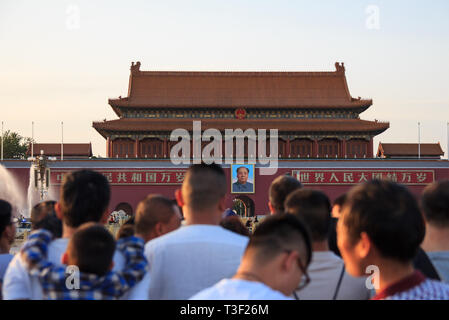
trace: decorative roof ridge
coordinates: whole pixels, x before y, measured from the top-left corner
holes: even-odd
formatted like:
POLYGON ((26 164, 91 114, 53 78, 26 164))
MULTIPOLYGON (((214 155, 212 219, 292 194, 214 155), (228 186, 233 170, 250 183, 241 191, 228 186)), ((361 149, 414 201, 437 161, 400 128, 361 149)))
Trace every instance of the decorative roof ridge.
MULTIPOLYGON (((307 106, 305 105, 286 105, 282 107, 289 108, 302 108, 300 109, 309 108, 313 108, 320 107, 321 109, 337 107, 345 107, 350 108, 367 106, 371 106, 374 100, 370 99, 356 99, 352 98, 352 100, 347 102, 354 104, 343 104, 337 103, 333 104, 329 104, 326 106, 321 106, 321 103, 311 104, 307 106)), ((108 103, 118 107, 126 107, 149 108, 158 108, 173 107, 170 105, 160 105, 156 106, 152 105, 148 106, 144 106, 130 105, 128 97, 124 98, 109 98, 108 103)), ((235 105, 235 107, 256 108, 263 108, 265 109, 270 107, 264 106, 253 106, 246 104, 241 106, 235 105)), ((199 105, 194 107, 203 108, 214 108, 229 107, 224 105, 222 106, 217 105, 209 106, 203 106, 199 105)), ((191 108, 193 105, 178 105, 177 107, 191 108)), ((278 106, 272 106, 277 109, 281 107, 278 106)))
POLYGON ((144 71, 140 70, 141 63, 138 61, 135 65, 133 61, 130 68, 131 72, 131 76, 243 76, 260 76, 258 77, 267 76, 339 76, 345 76, 345 70, 344 63, 340 63, 336 62, 335 65, 336 71, 154 71, 144 71))
POLYGON ((439 142, 435 143, 416 143, 404 142, 406 143, 398 142, 391 142, 393 143, 385 142, 379 142, 379 144, 386 145, 419 145, 417 144, 424 145, 439 145, 440 147, 440 143, 439 142))
MULTIPOLYGON (((289 122, 359 122, 377 124, 389 124, 389 122, 368 120, 363 119, 351 118, 279 118, 274 121, 289 122)), ((195 121, 214 122, 227 122, 232 121, 235 119, 223 118, 164 118, 163 121, 170 122, 191 122, 195 121)), ((150 121, 157 121, 162 119, 152 118, 121 118, 117 119, 113 119, 109 120, 104 119, 99 121, 93 121, 94 124, 100 124, 123 121, 129 122, 150 121)), ((251 119, 238 120, 241 122, 249 121, 256 122, 273 122, 273 119, 269 118, 259 118, 255 119, 251 118, 251 119)))
POLYGON ((341 76, 341 73, 334 71, 141 71, 137 76, 243 76, 282 76, 341 76))

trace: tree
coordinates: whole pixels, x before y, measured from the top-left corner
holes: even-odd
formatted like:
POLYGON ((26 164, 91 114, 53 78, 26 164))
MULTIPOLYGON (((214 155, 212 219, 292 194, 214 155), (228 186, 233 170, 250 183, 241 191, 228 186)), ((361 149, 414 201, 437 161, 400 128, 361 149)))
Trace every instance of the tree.
POLYGON ((23 137, 17 133, 9 130, 4 132, 3 141, 3 155, 4 159, 25 159, 27 150, 30 143, 31 143, 32 139, 28 137, 23 137))

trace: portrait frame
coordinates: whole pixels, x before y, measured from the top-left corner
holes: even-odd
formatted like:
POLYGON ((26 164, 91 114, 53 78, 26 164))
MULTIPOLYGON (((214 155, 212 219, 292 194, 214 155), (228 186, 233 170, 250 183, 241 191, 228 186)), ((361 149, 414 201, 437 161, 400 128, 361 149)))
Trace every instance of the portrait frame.
POLYGON ((231 194, 255 194, 255 165, 253 164, 246 164, 242 163, 244 164, 231 164, 230 169, 230 175, 231 185, 230 190, 231 194), (240 191, 234 190, 234 183, 236 183, 237 179, 237 171, 240 167, 244 167, 248 169, 248 182, 252 184, 252 191, 240 191))

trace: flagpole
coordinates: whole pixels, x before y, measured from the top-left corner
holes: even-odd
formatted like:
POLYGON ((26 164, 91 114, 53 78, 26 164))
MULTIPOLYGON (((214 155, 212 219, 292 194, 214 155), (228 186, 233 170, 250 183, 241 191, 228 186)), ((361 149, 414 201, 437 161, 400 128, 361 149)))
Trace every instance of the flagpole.
POLYGON ((3 127, 3 120, 2 122, 1 137, 1 161, 3 161, 3 144, 4 140, 3 127))
POLYGON ((35 156, 34 155, 34 121, 32 121, 32 134, 31 149, 31 157, 35 156))
POLYGON ((63 139, 64 135, 63 134, 63 122, 61 122, 62 137, 61 144, 61 161, 63 161, 63 139))
POLYGON ((420 122, 418 122, 418 158, 420 159, 421 152, 420 147, 420 122))

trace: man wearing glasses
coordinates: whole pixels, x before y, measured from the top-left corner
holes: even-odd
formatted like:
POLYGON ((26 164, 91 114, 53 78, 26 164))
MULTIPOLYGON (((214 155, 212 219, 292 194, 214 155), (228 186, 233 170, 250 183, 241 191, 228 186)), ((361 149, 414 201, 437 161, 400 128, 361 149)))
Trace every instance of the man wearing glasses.
POLYGON ((204 290, 193 296, 191 300, 225 300, 229 299, 238 300, 291 300, 290 296, 296 291, 302 289, 309 283, 310 279, 306 271, 311 259, 312 250, 309 236, 305 228, 298 218, 292 215, 276 214, 265 219, 258 227, 249 241, 240 265, 235 275, 230 279, 224 279, 213 286, 204 290))

